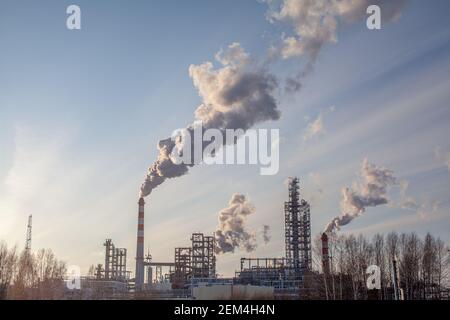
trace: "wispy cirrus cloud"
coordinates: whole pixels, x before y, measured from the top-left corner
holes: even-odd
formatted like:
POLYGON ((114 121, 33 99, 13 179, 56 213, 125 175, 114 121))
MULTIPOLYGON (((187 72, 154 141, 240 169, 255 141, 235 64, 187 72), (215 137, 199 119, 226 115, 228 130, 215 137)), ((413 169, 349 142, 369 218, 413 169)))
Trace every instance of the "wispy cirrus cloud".
POLYGON ((305 130, 305 132, 303 136, 303 140, 306 141, 312 139, 313 137, 317 137, 325 134, 326 133, 326 129, 325 129, 323 120, 323 116, 321 113, 316 119, 309 123, 308 124, 305 130))
POLYGON ((312 121, 308 123, 303 136, 303 141, 307 141, 315 137, 319 137, 326 134, 327 132, 324 122, 324 117, 330 113, 334 112, 336 107, 332 106, 327 111, 323 112, 322 112, 312 121))

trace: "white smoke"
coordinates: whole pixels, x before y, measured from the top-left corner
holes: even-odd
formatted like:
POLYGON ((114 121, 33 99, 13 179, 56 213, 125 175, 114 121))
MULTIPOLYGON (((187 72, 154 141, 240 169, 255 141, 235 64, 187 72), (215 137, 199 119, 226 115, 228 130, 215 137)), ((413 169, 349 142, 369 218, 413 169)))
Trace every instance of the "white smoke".
POLYGON ((271 238, 270 231, 271 229, 269 225, 264 225, 262 230, 262 234, 263 240, 266 245, 270 242, 271 238))
MULTIPOLYGON (((293 27, 293 34, 283 37, 281 46, 277 50, 279 55, 284 59, 306 56, 308 59, 305 69, 301 71, 294 77, 288 79, 286 87, 288 91, 297 91, 302 87, 301 81, 313 68, 314 63, 324 45, 330 43, 336 43, 338 39, 337 35, 340 22, 354 23, 362 20, 367 17, 366 10, 371 5, 378 5, 381 9, 381 16, 384 23, 396 21, 400 16, 408 0, 296 0, 283 0, 280 7, 276 8, 273 6, 269 13, 269 20, 283 22, 293 27)), ((265 0, 270 3, 274 1, 265 0)))
POLYGON ((342 226, 349 224, 352 220, 360 216, 365 212, 367 207, 373 207, 386 204, 390 201, 387 196, 389 187, 398 183, 392 171, 369 163, 366 158, 363 162, 360 174, 361 181, 352 188, 345 188, 342 190, 341 211, 341 215, 333 219, 326 228, 324 232, 331 232, 335 230, 339 230, 342 226))
MULTIPOLYGON (((187 131, 192 132, 195 125, 200 121, 204 129, 216 128, 223 131, 227 129, 241 129, 246 130, 258 123, 269 120, 279 120, 280 114, 273 93, 278 85, 275 77, 256 64, 242 48, 239 43, 233 43, 227 49, 220 52, 216 55, 216 59, 222 66, 216 69, 210 61, 200 65, 190 65, 189 74, 203 101, 201 105, 195 110, 195 122, 187 127, 187 131)), ((146 178, 141 187, 141 196, 146 197, 158 186, 169 178, 179 177, 187 173, 190 165, 175 164, 170 157, 176 145, 173 139, 169 138, 159 142, 158 146, 159 154, 157 159, 150 167, 146 178)))
POLYGON ((256 248, 256 236, 245 227, 247 217, 255 212, 255 208, 250 204, 244 195, 240 194, 234 194, 229 202, 229 206, 219 212, 219 224, 215 233, 216 247, 216 253, 223 254, 231 252, 232 253, 239 248, 252 253, 256 248))

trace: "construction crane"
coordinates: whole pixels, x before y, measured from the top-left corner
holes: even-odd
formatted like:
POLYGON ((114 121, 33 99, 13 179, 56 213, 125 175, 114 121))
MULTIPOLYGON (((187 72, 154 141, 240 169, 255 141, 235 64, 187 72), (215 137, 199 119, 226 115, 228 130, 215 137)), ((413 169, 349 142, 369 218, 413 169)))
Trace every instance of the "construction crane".
POLYGON ((25 250, 27 251, 31 251, 32 232, 32 215, 29 215, 28 220, 27 232, 26 237, 26 241, 25 250))

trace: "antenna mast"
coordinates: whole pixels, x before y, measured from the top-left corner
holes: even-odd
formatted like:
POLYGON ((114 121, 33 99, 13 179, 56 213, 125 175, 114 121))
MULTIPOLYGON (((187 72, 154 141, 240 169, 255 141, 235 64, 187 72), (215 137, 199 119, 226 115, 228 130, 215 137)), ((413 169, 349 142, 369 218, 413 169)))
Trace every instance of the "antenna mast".
POLYGON ((26 244, 25 249, 26 251, 30 251, 31 250, 32 232, 32 215, 29 215, 28 220, 27 232, 26 237, 26 244))

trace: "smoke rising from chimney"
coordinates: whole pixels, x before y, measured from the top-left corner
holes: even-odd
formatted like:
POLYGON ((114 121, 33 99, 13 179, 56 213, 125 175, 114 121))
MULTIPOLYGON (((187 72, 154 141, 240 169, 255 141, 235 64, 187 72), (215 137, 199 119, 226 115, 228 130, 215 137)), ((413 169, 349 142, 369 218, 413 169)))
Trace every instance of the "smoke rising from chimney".
POLYGON ((248 200, 245 195, 239 194, 233 194, 229 202, 229 206, 219 212, 219 224, 215 233, 216 247, 216 254, 234 253, 235 250, 239 248, 252 253, 256 248, 256 238, 255 234, 246 229, 246 223, 247 217, 255 212, 255 208, 253 206, 248 200))
POLYGON ((264 0, 270 5, 269 18, 270 22, 279 21, 288 24, 293 28, 293 34, 289 36, 283 36, 281 45, 276 48, 272 48, 272 55, 279 56, 283 59, 295 58, 304 56, 308 59, 304 68, 293 76, 286 80, 286 91, 291 92, 301 90, 303 78, 313 70, 315 62, 322 48, 328 43, 337 43, 338 39, 337 35, 340 22, 353 23, 361 21, 367 17, 366 10, 371 5, 378 5, 381 9, 381 13, 382 22, 386 23, 396 21, 400 16, 408 0, 398 0, 394 1, 390 0, 283 0, 281 6, 277 8, 272 0, 264 0))
POLYGON ((343 226, 348 224, 354 219, 365 213, 367 207, 375 207, 381 205, 387 204, 389 201, 387 194, 390 186, 398 184, 398 180, 394 176, 393 171, 374 165, 369 163, 367 159, 364 159, 360 174, 361 181, 352 188, 347 187, 342 189, 341 211, 341 215, 333 219, 328 225, 325 230, 325 232, 332 232, 339 229, 343 226))
MULTIPOLYGON (((277 79, 263 67, 257 65, 238 43, 233 43, 214 57, 221 66, 217 68, 210 62, 189 66, 189 74, 203 101, 195 112, 195 120, 201 121, 204 129, 241 129, 246 130, 258 123, 270 120, 279 120, 280 114, 273 93, 278 87, 277 79)), ((271 21, 279 21, 291 25, 294 31, 292 36, 284 37, 280 47, 273 47, 271 51, 272 60, 279 58, 285 59, 304 56, 308 59, 304 68, 294 77, 287 79, 287 91, 298 91, 302 86, 301 82, 312 70, 316 59, 323 45, 327 43, 337 42, 337 32, 339 19, 348 22, 361 21, 366 15, 365 9, 371 4, 379 5, 382 10, 382 19, 386 22, 394 21, 399 18, 407 0, 283 0, 281 7, 277 8, 272 6, 269 15, 271 21)), ((192 165, 175 164, 170 156, 177 146, 173 138, 167 138, 158 143, 159 154, 156 161, 150 166, 144 182, 141 187, 140 196, 144 198, 167 179, 184 176, 192 165)), ((184 129, 192 132, 195 125, 195 122, 184 129)), ((266 0, 270 5, 273 1, 266 0)))
MULTIPOLYGON (((192 133, 199 121, 205 130, 214 128, 223 131, 227 129, 241 129, 246 130, 258 123, 270 120, 278 120, 280 116, 276 100, 272 94, 278 86, 276 78, 254 62, 238 43, 233 43, 225 50, 220 51, 215 58, 222 66, 216 69, 210 61, 200 65, 190 65, 189 74, 202 99, 202 103, 195 111, 195 122, 185 129, 192 133)), ((184 176, 192 165, 176 164, 171 157, 172 153, 178 150, 175 139, 167 138, 159 142, 158 147, 159 154, 157 159, 150 167, 144 182, 141 187, 141 197, 146 197, 158 186, 163 183, 166 179, 184 176)))

